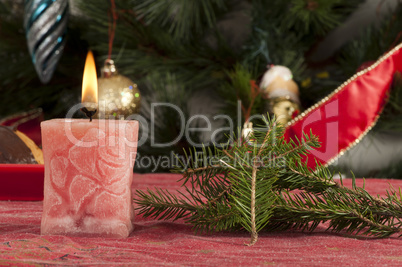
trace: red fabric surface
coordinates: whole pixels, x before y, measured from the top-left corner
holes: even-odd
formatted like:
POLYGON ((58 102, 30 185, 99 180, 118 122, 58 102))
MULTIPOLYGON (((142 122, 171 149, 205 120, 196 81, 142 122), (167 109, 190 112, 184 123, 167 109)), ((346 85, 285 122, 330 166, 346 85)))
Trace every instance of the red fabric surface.
MULTIPOLYGON (((40 235, 40 222, 43 202, 0 201, 0 266, 83 265, 103 265, 107 266, 130 265, 158 266, 162 265, 209 266, 269 265, 286 266, 294 265, 331 266, 335 265, 348 266, 383 266, 387 265, 398 266, 402 265, 402 239, 392 237, 384 239, 358 238, 344 234, 326 233, 324 225, 312 233, 303 233, 296 231, 273 233, 260 233, 259 241, 252 247, 244 246, 249 240, 248 233, 217 233, 195 235, 190 226, 177 222, 167 222, 148 220, 136 215, 135 229, 128 239, 114 239, 40 235)), ((133 189, 143 189, 157 187, 173 190, 179 189, 180 183, 176 182, 180 176, 169 174, 157 174, 139 175, 135 174, 134 178, 133 189)), ((390 184, 396 188, 402 185, 402 180, 388 180, 366 179, 366 188, 370 193, 383 195, 390 184)), ((351 187, 351 180, 346 179, 343 184, 351 187)), ((362 185, 361 178, 357 184, 362 185)))

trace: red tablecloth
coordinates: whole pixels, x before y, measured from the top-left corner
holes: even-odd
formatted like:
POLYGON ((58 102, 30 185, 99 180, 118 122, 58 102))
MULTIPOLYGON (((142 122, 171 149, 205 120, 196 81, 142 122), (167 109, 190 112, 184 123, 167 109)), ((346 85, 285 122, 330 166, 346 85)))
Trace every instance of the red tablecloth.
MULTIPOLYGON (((0 266, 83 265, 104 265, 108 266, 119 265, 175 265, 205 266, 272 265, 309 265, 324 266, 335 265, 369 266, 402 265, 402 238, 393 237, 384 239, 358 238, 342 234, 326 233, 324 225, 312 233, 291 232, 271 233, 261 233, 258 243, 252 247, 243 245, 249 241, 249 235, 245 233, 220 233, 197 235, 193 233, 191 227, 180 222, 175 223, 146 220, 137 215, 134 232, 126 239, 82 238, 76 237, 40 235, 40 222, 43 202, 20 202, 0 201, 0 266)), ((176 182, 179 176, 170 174, 150 174, 146 175, 135 175, 133 187, 139 189, 153 188, 155 186, 168 189, 178 189, 180 184, 176 182)), ((390 183, 395 187, 402 186, 402 180, 388 180, 366 179, 366 188, 371 194, 384 194, 390 183)), ((345 180, 345 185, 351 186, 351 180, 345 180)), ((362 180, 358 180, 358 185, 362 185, 362 180)))

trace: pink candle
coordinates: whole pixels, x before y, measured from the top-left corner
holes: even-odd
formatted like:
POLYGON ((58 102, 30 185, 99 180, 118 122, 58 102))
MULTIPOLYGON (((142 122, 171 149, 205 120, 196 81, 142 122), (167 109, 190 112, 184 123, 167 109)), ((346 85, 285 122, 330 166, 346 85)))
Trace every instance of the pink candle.
POLYGON ((134 215, 132 203, 131 187, 138 134, 138 122, 134 121, 110 120, 92 120, 94 121, 75 119, 55 119, 42 122, 41 125, 45 172, 43 213, 41 227, 41 234, 94 235, 112 237, 127 237, 133 229, 132 223, 134 215))
POLYGON ((41 125, 45 172, 43 212, 41 226, 41 234, 50 234, 89 235, 115 237, 127 237, 133 229, 132 223, 134 216, 131 187, 138 135, 138 122, 134 121, 110 120, 92 120, 92 116, 96 113, 98 94, 96 68, 93 54, 89 52, 86 60, 83 78, 82 95, 83 108, 81 110, 91 118, 87 120, 77 119, 58 119, 42 122, 41 125))

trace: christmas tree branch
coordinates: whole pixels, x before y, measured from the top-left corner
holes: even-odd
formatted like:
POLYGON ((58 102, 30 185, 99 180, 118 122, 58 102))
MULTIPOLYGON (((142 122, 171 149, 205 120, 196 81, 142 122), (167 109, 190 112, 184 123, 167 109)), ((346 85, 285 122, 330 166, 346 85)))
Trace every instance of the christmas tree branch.
POLYGON ((395 196, 392 198, 390 193, 388 193, 388 199, 394 199, 393 203, 380 197, 371 196, 364 188, 360 188, 356 186, 355 179, 354 175, 352 178, 352 188, 344 187, 342 177, 339 184, 335 181, 326 179, 325 177, 331 177, 327 169, 321 166, 316 169, 316 172, 312 172, 305 169, 301 170, 297 170, 295 166, 290 165, 289 168, 292 172, 297 174, 305 178, 301 183, 294 183, 295 187, 290 188, 293 189, 300 189, 305 190, 309 192, 324 192, 334 190, 338 192, 343 192, 347 194, 352 195, 356 197, 356 201, 359 201, 362 205, 365 204, 378 207, 386 210, 392 207, 393 211, 391 213, 383 211, 382 212, 378 211, 372 213, 382 214, 384 215, 386 214, 402 218, 402 207, 401 203, 396 196, 396 192, 392 192, 395 196))
POLYGON ((350 233, 384 237, 394 234, 402 234, 402 196, 393 189, 387 192, 387 198, 373 197, 363 188, 356 187, 356 179, 352 177, 352 188, 345 187, 342 182, 337 183, 333 180, 331 171, 322 166, 317 166, 315 173, 304 164, 302 159, 311 149, 320 146, 316 136, 305 134, 303 140, 299 140, 286 142, 283 137, 283 128, 279 127, 275 128, 275 123, 268 119, 264 127, 256 128, 246 142, 233 142, 230 147, 208 149, 204 148, 201 155, 190 151, 186 166, 182 166, 183 183, 186 193, 177 198, 167 191, 158 190, 154 193, 137 191, 139 199, 135 200, 142 215, 157 218, 184 218, 186 222, 191 223, 197 231, 215 231, 244 229, 251 233, 250 246, 258 241, 258 232, 264 229, 274 230, 299 229, 313 231, 320 223, 329 222, 328 230, 339 232, 344 230, 350 233), (210 164, 207 159, 212 156, 223 165, 210 164), (293 194, 289 193, 296 189, 301 192, 293 194))
POLYGON ((362 230, 364 235, 371 235, 381 237, 389 236, 395 233, 402 233, 400 226, 400 222, 395 224, 394 220, 389 220, 382 217, 376 211, 375 207, 369 209, 363 204, 357 202, 355 196, 333 192, 335 193, 325 194, 319 196, 308 193, 303 193, 295 195, 286 194, 281 196, 276 207, 275 213, 279 215, 272 218, 270 224, 271 230, 283 230, 291 228, 313 231, 321 222, 331 221, 328 229, 338 232, 345 229, 349 232, 356 232, 358 235, 362 230), (309 219, 314 217, 314 220, 309 219))

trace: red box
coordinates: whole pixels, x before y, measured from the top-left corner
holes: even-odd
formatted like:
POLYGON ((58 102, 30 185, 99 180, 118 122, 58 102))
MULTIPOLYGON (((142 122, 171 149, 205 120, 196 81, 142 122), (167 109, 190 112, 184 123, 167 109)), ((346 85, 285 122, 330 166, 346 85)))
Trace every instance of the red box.
POLYGON ((38 164, 0 164, 0 200, 30 201, 39 201, 43 200, 44 178, 44 165, 38 164))

